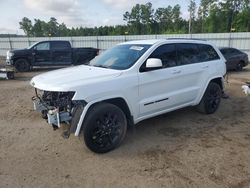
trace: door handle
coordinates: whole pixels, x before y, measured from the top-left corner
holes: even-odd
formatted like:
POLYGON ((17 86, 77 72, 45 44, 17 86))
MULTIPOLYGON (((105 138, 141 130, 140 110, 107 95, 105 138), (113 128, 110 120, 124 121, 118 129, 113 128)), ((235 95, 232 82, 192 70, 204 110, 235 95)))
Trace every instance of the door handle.
POLYGON ((32 55, 36 55, 35 51, 34 53, 33 51, 32 55))
POLYGON ((173 69, 172 74, 177 74, 181 73, 181 70, 174 70, 173 69))
POLYGON ((202 66, 203 69, 206 69, 210 66, 207 65, 202 66))

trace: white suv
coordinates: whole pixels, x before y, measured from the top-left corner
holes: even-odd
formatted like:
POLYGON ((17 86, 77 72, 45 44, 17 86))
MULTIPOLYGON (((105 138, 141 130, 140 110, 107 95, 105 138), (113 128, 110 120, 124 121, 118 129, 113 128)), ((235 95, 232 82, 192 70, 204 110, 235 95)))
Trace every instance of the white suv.
POLYGON ((132 41, 119 44, 93 59, 88 65, 84 65, 53 71, 36 76, 31 81, 31 85, 35 87, 36 94, 33 98, 34 106, 35 110, 41 112, 43 117, 48 119, 48 123, 52 125, 55 129, 60 127, 61 123, 66 123, 69 125, 63 135, 68 138, 70 134, 74 132, 75 136, 82 135, 87 147, 94 152, 101 153, 107 152, 115 148, 121 143, 125 136, 128 125, 133 125, 145 119, 188 106, 196 106, 199 111, 207 114, 214 113, 217 109, 220 103, 221 94, 223 89, 223 77, 226 72, 225 59, 218 49, 213 45, 205 41, 197 40, 169 39, 167 40, 150 40, 132 41))

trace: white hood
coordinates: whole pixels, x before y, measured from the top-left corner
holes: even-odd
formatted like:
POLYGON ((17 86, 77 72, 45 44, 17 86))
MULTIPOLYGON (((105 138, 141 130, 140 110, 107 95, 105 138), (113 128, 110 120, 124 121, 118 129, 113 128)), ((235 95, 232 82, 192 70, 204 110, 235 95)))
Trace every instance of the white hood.
POLYGON ((48 91, 74 91, 78 89, 78 87, 82 86, 86 84, 90 84, 97 81, 104 80, 116 77, 120 75, 122 71, 110 69, 90 66, 85 65, 81 65, 79 66, 71 67, 48 72, 46 73, 41 74, 37 76, 33 77, 30 83, 32 86, 38 89, 48 91))

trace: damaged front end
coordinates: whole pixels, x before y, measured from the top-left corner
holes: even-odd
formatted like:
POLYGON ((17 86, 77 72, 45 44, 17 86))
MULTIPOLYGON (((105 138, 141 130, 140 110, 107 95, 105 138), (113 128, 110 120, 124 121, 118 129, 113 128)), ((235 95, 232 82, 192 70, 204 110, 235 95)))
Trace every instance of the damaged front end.
POLYGON ((67 124, 68 125, 66 130, 63 135, 66 138, 68 138, 70 134, 75 132, 78 122, 86 104, 86 102, 84 101, 73 101, 72 99, 75 93, 76 92, 61 92, 47 91, 43 91, 36 89, 35 90, 36 95, 32 98, 32 100, 34 105, 34 109, 42 114, 42 118, 47 119, 47 121, 54 129, 54 130, 60 127, 61 127, 61 123, 67 124))

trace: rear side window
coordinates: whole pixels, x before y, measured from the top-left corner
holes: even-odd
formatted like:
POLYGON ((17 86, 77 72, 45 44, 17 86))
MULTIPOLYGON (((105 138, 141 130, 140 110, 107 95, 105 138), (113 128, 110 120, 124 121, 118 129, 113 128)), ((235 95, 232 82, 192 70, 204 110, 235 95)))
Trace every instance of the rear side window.
POLYGON ((199 61, 202 62, 216 60, 221 58, 219 56, 213 47, 209 45, 203 44, 197 44, 199 49, 199 61))
POLYGON ((176 51, 175 46, 174 44, 167 44, 163 45, 157 48, 149 57, 150 58, 157 58, 162 60, 162 63, 164 68, 168 67, 172 67, 177 65, 176 55, 176 51))
POLYGON ((71 48, 69 43, 67 42, 59 41, 57 42, 52 42, 52 49, 57 50, 61 50, 70 49, 71 48))
POLYGON ((178 60, 178 64, 180 65, 184 65, 196 63, 200 62, 199 54, 199 50, 197 45, 196 44, 188 43, 184 43, 180 44, 176 44, 177 54, 178 60))

